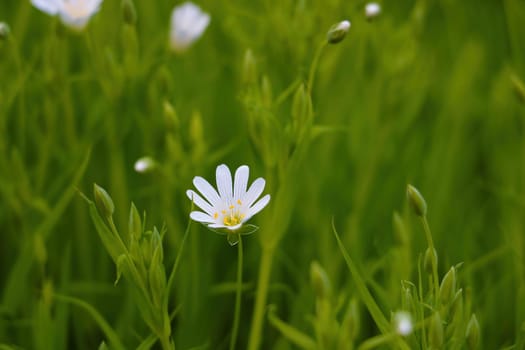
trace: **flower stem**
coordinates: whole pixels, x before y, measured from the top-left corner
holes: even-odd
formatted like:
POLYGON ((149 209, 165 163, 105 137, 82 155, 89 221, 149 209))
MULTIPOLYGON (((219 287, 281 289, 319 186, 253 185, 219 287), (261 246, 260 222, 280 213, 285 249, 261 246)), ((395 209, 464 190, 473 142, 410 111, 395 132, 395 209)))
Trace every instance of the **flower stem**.
POLYGON ((260 345, 264 314, 265 309, 270 277, 273 260, 274 248, 272 247, 263 248, 260 267, 254 311, 249 339, 248 350, 257 350, 260 345))
MULTIPOLYGON (((434 289, 436 305, 437 305, 438 300, 439 296, 439 281, 437 264, 435 260, 432 260, 432 270, 434 289)), ((429 248, 430 249, 434 251, 435 251, 431 232, 426 216, 422 216, 422 218, 421 218, 423 226, 427 240, 429 248)))
POLYGON ((324 39, 321 45, 320 44, 315 54, 314 58, 310 67, 308 79, 308 92, 310 96, 312 91, 315 78, 315 74, 317 70, 319 60, 323 51, 323 50, 327 43, 324 39))
POLYGON ((237 338, 240 318, 241 304, 242 282, 242 275, 243 257, 242 238, 239 233, 238 242, 238 254, 237 277, 237 283, 235 304, 234 319, 231 338, 230 343, 230 350, 234 350, 236 345, 237 338))

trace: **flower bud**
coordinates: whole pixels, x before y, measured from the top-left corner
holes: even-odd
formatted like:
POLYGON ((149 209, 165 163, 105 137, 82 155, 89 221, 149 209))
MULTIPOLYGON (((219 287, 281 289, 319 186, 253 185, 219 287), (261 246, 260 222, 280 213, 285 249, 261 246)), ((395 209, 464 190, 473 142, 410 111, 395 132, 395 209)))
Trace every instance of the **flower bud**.
POLYGON ((10 28, 7 23, 3 22, 0 22, 0 40, 7 40, 10 34, 10 28))
POLYGON ((351 25, 350 21, 346 20, 344 20, 332 26, 329 30, 327 34, 327 42, 331 44, 335 44, 338 43, 344 39, 351 26, 351 25))
POLYGON ((154 159, 150 157, 146 156, 140 158, 135 162, 134 167, 135 171, 139 173, 147 173, 151 171, 156 167, 156 163, 154 159))
POLYGON ((180 121, 174 107, 169 101, 165 100, 164 99, 163 106, 163 113, 165 120, 166 126, 169 131, 175 131, 175 132, 180 130, 180 121))
POLYGON ((420 217, 425 217, 427 212, 427 205, 425 200, 418 190, 416 188, 409 184, 408 186, 407 184, 407 197, 409 204, 412 208, 415 214, 420 217))
POLYGON ((317 261, 312 261, 310 268, 310 275, 311 283, 317 298, 322 299, 329 297, 331 294, 331 284, 326 272, 322 267, 317 261))
POLYGON ((311 118, 312 114, 312 104, 310 96, 304 84, 301 84, 296 91, 293 99, 292 108, 291 112, 293 121, 294 129, 298 136, 303 128, 308 122, 311 118))
POLYGON ((397 243, 401 245, 405 245, 409 240, 408 234, 404 223, 402 218, 401 217, 398 212, 394 212, 393 217, 393 227, 394 237, 397 243))
POLYGON ((107 191, 95 183, 94 186, 94 197, 97 208, 102 215, 107 219, 111 218, 114 212, 115 207, 113 202, 107 191))
POLYGON ((425 253, 424 260, 424 268, 427 273, 432 274, 433 272, 433 266, 437 267, 438 261, 437 251, 433 248, 427 248, 425 253))
POLYGON ((443 326, 439 312, 435 312, 431 319, 429 333, 429 343, 432 349, 438 349, 442 348, 444 335, 443 332, 443 326))
POLYGON ((255 83, 257 80, 257 70, 256 61, 252 51, 249 49, 245 52, 244 56, 242 70, 242 83, 248 85, 256 84, 255 83))
POLYGON ((122 0, 121 7, 122 11, 123 19, 125 23, 132 26, 136 24, 137 17, 136 10, 135 6, 132 0, 122 0))
POLYGON ((381 7, 378 3, 374 2, 369 2, 371 3, 367 3, 365 7, 365 14, 367 18, 367 19, 371 20, 376 17, 380 15, 381 11, 381 7))
POLYGON ((472 315, 466 329, 466 339, 467 345, 469 350, 473 350, 478 348, 480 337, 480 327, 477 319, 474 313, 472 315))
POLYGON ((128 224, 128 228, 130 239, 136 241, 140 240, 140 239, 142 235, 142 225, 141 218, 136 207, 133 202, 131 205, 128 224))
POLYGON ((444 305, 448 305, 452 300, 455 295, 456 291, 456 271, 454 267, 452 267, 443 278, 441 283, 439 292, 440 296, 441 303, 444 305))
POLYGON ((262 77, 261 88, 261 96, 262 102, 265 107, 269 108, 272 106, 273 98, 271 83, 268 77, 266 75, 262 77))

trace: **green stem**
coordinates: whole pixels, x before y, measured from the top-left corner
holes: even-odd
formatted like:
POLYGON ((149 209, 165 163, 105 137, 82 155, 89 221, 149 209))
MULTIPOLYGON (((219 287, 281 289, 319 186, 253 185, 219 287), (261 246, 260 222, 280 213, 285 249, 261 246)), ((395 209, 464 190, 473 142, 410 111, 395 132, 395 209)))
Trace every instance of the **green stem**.
POLYGON ((257 290, 256 294, 256 298, 248 347, 248 350, 257 350, 260 346, 264 315, 271 271, 273 261, 274 249, 273 247, 263 247, 263 250, 261 260, 257 290))
MULTIPOLYGON (((436 262, 433 258, 432 263, 432 270, 434 289, 436 305, 437 306, 439 295, 439 279, 438 275, 437 260, 436 262)), ((433 250, 433 252, 437 254, 435 249, 434 246, 431 232, 426 216, 423 216, 421 219, 426 236, 429 248, 429 249, 433 250)))
POLYGON ((174 347, 173 347, 171 342, 169 336, 164 336, 160 338, 161 343, 162 347, 163 350, 174 350, 174 347))
POLYGON ((323 51, 323 50, 327 44, 326 40, 323 40, 322 44, 319 46, 314 57, 314 58, 310 67, 308 79, 308 92, 310 96, 313 88, 313 86, 315 79, 315 75, 318 66, 319 60, 323 51))
POLYGON ((238 332, 239 323, 240 319, 241 305, 242 281, 243 252, 242 243, 242 237, 239 233, 238 248, 238 254, 237 277, 237 282, 236 295, 235 306, 233 327, 232 334, 230 342, 230 350, 234 350, 235 349, 238 332))

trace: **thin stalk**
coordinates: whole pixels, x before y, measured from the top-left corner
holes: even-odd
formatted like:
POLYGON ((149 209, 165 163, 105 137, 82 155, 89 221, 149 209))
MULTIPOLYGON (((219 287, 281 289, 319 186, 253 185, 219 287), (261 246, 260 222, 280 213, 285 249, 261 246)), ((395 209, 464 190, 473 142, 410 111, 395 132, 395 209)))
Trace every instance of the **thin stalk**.
MULTIPOLYGON (((437 264, 435 260, 432 260, 432 271, 434 288, 436 307, 438 303, 439 293, 439 281, 437 264)), ((435 252, 431 231, 427 220, 426 216, 422 216, 421 220, 422 220, 423 227, 425 232, 428 244, 430 249, 435 252)))
POLYGON ((263 248, 259 273, 254 311, 248 346, 248 350, 257 350, 260 346, 264 315, 271 271, 273 260, 274 250, 273 246, 263 248))
POLYGON ((163 335, 160 339, 161 345, 163 350, 174 350, 174 347, 173 347, 171 342, 169 336, 163 335))
POLYGON ((242 281, 243 252, 242 243, 242 237, 239 233, 238 250, 237 280, 236 295, 235 306, 234 319, 231 338, 230 343, 230 350, 234 350, 235 349, 238 332, 240 318, 241 306, 242 281))
POLYGON ((314 82, 315 80, 315 73, 316 73, 320 57, 321 57, 323 50, 326 46, 328 41, 324 40, 323 41, 321 45, 320 44, 315 54, 314 58, 310 67, 307 86, 309 95, 311 96, 312 91, 314 82))

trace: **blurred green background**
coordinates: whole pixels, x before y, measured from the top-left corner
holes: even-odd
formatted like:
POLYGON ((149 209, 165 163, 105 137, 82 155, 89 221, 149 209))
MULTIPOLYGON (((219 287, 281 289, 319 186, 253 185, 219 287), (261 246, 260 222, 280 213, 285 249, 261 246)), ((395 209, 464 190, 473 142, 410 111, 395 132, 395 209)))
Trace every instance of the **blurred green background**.
MULTIPOLYGON (((29 349, 94 349, 105 337, 96 322, 83 310, 48 297, 45 288, 89 302, 108 320, 128 347, 133 348, 148 334, 123 280, 114 287, 115 268, 101 244, 79 191, 90 197, 95 182, 107 189, 116 204, 116 225, 125 229, 130 201, 147 214, 147 226, 166 224, 165 261, 170 267, 189 219, 190 203, 184 194, 197 174, 213 182, 215 167, 223 162, 233 168, 248 163, 252 179, 266 176, 272 200, 280 184, 271 178, 279 167, 270 160, 291 150, 284 146, 294 92, 306 78, 316 51, 331 25, 346 18, 353 23, 344 42, 326 47, 321 56, 311 97, 315 124, 324 131, 312 139, 295 185, 299 189, 292 206, 281 214, 290 221, 276 249, 267 303, 278 305, 278 316, 308 334, 311 329, 310 316, 315 313, 315 297, 309 281, 310 262, 317 260, 325 268, 337 293, 349 297, 357 295, 332 233, 332 217, 352 258, 357 262, 385 314, 400 308, 401 279, 417 280, 418 259, 426 249, 424 233, 405 203, 406 183, 416 185, 428 203, 428 217, 439 256, 440 277, 454 264, 464 262, 457 277, 472 296, 472 308, 480 323, 484 350, 524 345, 525 299, 524 235, 525 231, 525 3, 520 0, 484 1, 383 1, 381 16, 370 21, 365 18, 363 1, 200 1, 198 5, 212 17, 205 34, 182 56, 168 52, 169 17, 174 1, 136 1, 136 25, 124 24, 120 1, 106 0, 85 31, 77 34, 24 1, 1 1, 0 18, 12 28, 8 39, 0 39, 0 344, 29 349), (399 244, 392 230, 392 212, 399 211, 409 230, 409 259, 397 261, 392 252, 399 244), (270 114, 274 125, 261 131, 262 143, 248 132, 253 115, 270 114), (140 174, 133 170, 134 161, 147 154, 160 164, 152 173, 140 174), (249 90, 262 82, 274 92, 269 101, 251 101, 249 90), (246 69, 246 50, 254 56, 253 70, 246 69)), ((183 305, 173 322, 174 339, 179 348, 227 349, 235 296, 224 284, 235 280, 236 250, 200 225, 193 225, 176 281, 173 305, 183 305)), ((245 239, 244 289, 239 348, 247 344, 262 245, 257 233, 245 239)), ((280 333, 265 321, 262 349, 294 349, 280 333)), ((378 333, 363 307, 358 338, 365 339, 378 333)), ((268 232, 263 214, 252 221, 268 232)))

